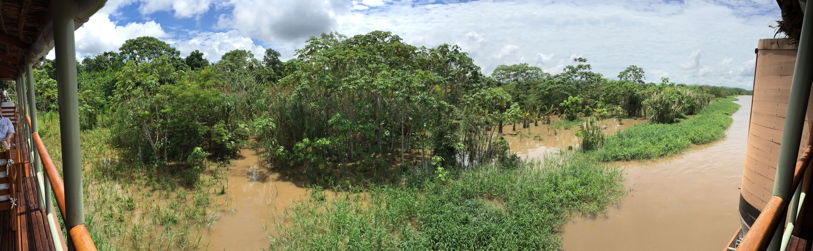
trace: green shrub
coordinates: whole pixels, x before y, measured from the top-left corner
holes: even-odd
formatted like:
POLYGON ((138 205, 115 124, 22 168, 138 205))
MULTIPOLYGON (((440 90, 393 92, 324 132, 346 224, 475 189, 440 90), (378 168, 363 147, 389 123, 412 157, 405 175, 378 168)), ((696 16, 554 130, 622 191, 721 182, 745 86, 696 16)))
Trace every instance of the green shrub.
POLYGON ((576 131, 576 136, 580 138, 581 142, 580 146, 583 151, 589 151, 594 150, 602 146, 604 142, 605 138, 602 132, 600 127, 597 123, 595 119, 589 118, 580 126, 580 130, 576 131))
POLYGON ((672 87, 667 87, 656 92, 649 98, 643 102, 649 121, 657 123, 673 123, 678 121, 678 119, 684 118, 683 110, 685 105, 684 100, 683 93, 677 89, 672 87))
POLYGON ((589 108, 586 104, 584 98, 577 96, 570 96, 559 105, 561 111, 562 117, 568 120, 575 120, 582 116, 590 115, 589 108))

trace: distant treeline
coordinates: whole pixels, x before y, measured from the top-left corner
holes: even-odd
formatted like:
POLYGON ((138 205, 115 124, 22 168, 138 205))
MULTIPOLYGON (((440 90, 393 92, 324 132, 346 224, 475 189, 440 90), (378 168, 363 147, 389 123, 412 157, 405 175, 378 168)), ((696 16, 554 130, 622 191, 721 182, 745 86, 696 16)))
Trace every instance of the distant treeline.
MULTIPOLYGON (((698 112, 714 98, 750 94, 746 89, 678 84, 665 79, 657 83, 646 83, 644 69, 632 65, 611 79, 593 71, 585 58, 577 58, 560 73, 551 74, 529 64, 501 65, 488 76, 458 46, 445 44, 432 48, 411 46, 389 32, 375 31, 351 37, 331 33, 311 38, 293 59, 283 62, 276 51, 268 48, 260 61, 248 50, 232 50, 215 63, 206 61, 202 52, 194 51, 184 59, 172 46, 151 36, 127 40, 119 49, 84 59, 79 66, 81 124, 83 128, 110 127, 114 134, 114 145, 127 150, 147 163, 197 163, 206 158, 229 158, 252 134, 270 159, 279 165, 315 170, 349 167, 377 168, 393 166, 454 166, 506 159, 508 146, 501 134, 505 125, 518 123, 526 127, 533 123, 548 122, 553 115, 572 120, 587 117, 646 117, 656 123, 671 123, 698 112)), ((38 110, 55 110, 57 95, 53 63, 47 60, 35 70, 38 110)))

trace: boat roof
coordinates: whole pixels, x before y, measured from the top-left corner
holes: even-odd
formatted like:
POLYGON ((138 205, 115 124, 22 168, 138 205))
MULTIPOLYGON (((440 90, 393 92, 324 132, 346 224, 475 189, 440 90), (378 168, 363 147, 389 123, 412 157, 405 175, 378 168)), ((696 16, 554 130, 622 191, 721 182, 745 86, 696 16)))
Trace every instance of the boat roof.
MULTIPOLYGON (((50 12, 50 0, 22 0, 18 1, 0 1, 0 79, 5 80, 16 79, 21 73, 24 66, 29 63, 34 64, 42 60, 53 47, 52 16, 50 12)), ((74 20, 77 28, 86 22, 90 16, 104 6, 107 0, 74 0, 75 11, 74 20)))

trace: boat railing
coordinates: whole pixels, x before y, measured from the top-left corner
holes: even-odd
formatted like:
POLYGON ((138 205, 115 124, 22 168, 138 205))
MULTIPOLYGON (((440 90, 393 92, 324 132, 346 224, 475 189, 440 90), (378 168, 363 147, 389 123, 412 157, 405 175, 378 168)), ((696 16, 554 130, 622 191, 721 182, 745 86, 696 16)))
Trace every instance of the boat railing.
POLYGON ((793 197, 789 200, 774 195, 768 201, 755 221, 740 242, 736 250, 749 251, 766 250, 776 237, 778 231, 782 231, 781 236, 781 242, 776 244, 781 245, 779 249, 784 250, 792 233, 798 210, 801 208, 804 202, 804 194, 801 192, 803 183, 809 183, 811 172, 809 166, 811 162, 811 146, 807 146, 801 156, 797 161, 792 182, 792 186, 795 190, 793 197), (788 223, 783 229, 777 229, 780 224, 788 223))
MULTIPOLYGON (((64 184, 60 173, 57 169, 51 157, 38 132, 31 132, 30 136, 36 149, 42 164, 43 169, 47 173, 46 177, 49 183, 63 220, 66 216, 64 184)), ((75 250, 84 251, 92 251, 97 249, 91 237, 87 228, 84 224, 69 227, 65 226, 68 232, 71 244, 75 250)), ((31 128, 31 120, 29 116, 24 115, 28 128, 31 128)), ((51 199, 46 196, 46 200, 51 199)))

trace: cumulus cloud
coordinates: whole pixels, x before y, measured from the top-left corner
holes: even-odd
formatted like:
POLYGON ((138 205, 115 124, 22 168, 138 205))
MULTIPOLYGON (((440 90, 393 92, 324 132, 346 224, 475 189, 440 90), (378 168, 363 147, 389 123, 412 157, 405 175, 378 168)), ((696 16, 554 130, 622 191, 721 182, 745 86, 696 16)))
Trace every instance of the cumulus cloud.
POLYGON ((519 50, 519 48, 517 45, 509 44, 504 46, 500 49, 500 51, 496 54, 496 58, 501 59, 503 59, 509 57, 516 57, 519 50))
POLYGON ((181 53, 184 57, 194 50, 198 50, 204 53, 204 57, 211 62, 219 61, 222 55, 232 50, 238 49, 247 50, 254 54, 255 58, 262 59, 265 51, 263 47, 256 44, 251 38, 241 35, 235 30, 224 32, 194 32, 191 37, 174 41, 174 45, 181 53))
MULTIPOLYGON (((644 0, 610 1, 587 0, 581 1, 552 1, 515 0, 511 1, 478 1, 438 4, 433 3, 417 4, 410 1, 387 2, 386 7, 359 11, 337 17, 336 31, 349 35, 364 33, 373 30, 388 30, 400 35, 408 42, 432 47, 444 43, 455 43, 466 49, 487 74, 499 64, 510 64, 522 61, 539 66, 547 71, 555 73, 571 62, 567 57, 557 58, 551 55, 579 55, 588 59, 595 70, 607 76, 614 76, 629 65, 639 65, 647 71, 647 80, 657 82, 660 77, 668 77, 673 81, 695 84, 722 84, 741 87, 751 85, 750 75, 728 74, 729 68, 710 65, 729 57, 734 62, 743 62, 754 58, 753 51, 758 39, 773 37, 774 30, 769 27, 778 17, 779 13, 775 3, 768 0, 729 0, 666 1, 644 0), (474 43, 472 37, 488 38, 474 43)), ((729 67, 740 68, 735 63, 729 67)))
POLYGON ((219 28, 237 30, 242 34, 257 38, 268 43, 285 43, 293 41, 299 44, 309 37, 332 31, 336 24, 336 17, 341 14, 349 12, 352 6, 351 2, 324 0, 236 0, 230 3, 233 9, 230 15, 221 16, 217 24, 219 28))
POLYGON ((159 11, 173 11, 175 16, 181 18, 186 18, 195 16, 207 12, 212 4, 212 0, 141 0, 142 4, 140 5, 139 10, 142 14, 147 14, 159 11))
POLYGON ((120 25, 110 19, 109 15, 104 13, 99 13, 94 15, 81 27, 75 32, 76 47, 76 51, 80 58, 85 56, 97 54, 101 52, 117 50, 127 39, 135 38, 141 36, 151 36, 159 38, 168 38, 169 34, 163 30, 162 26, 154 21, 150 21, 141 23, 136 22, 120 25))

